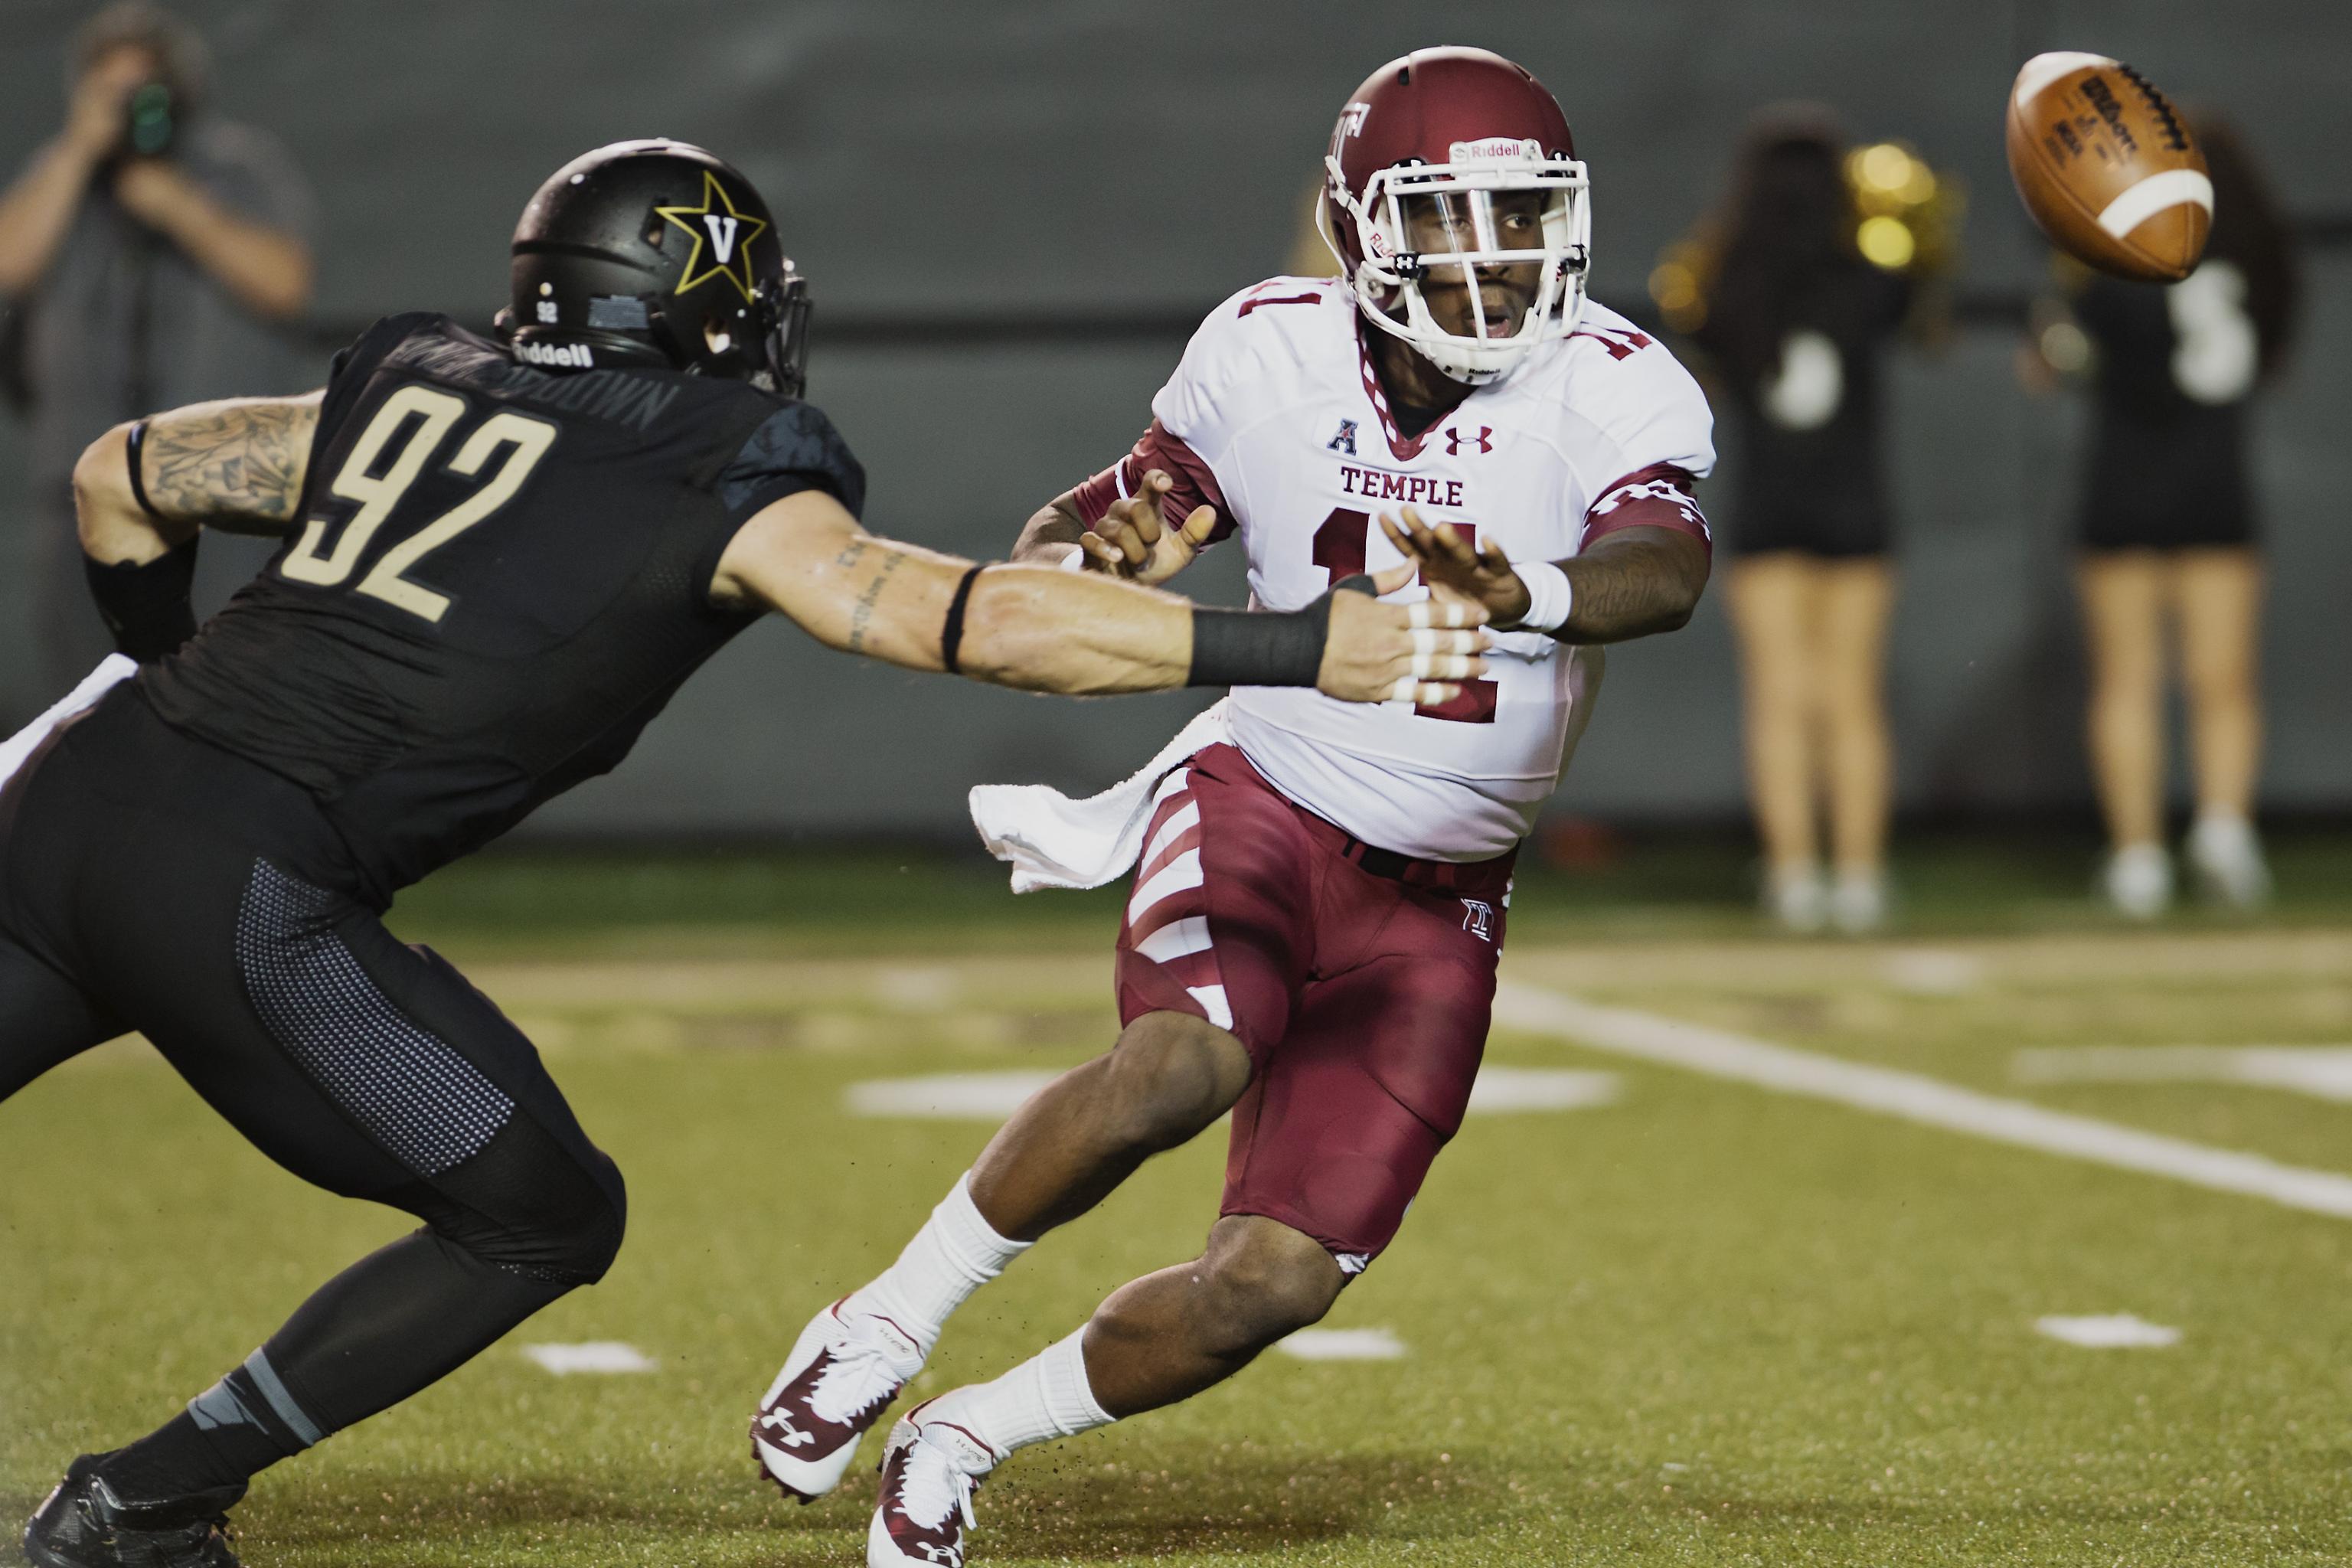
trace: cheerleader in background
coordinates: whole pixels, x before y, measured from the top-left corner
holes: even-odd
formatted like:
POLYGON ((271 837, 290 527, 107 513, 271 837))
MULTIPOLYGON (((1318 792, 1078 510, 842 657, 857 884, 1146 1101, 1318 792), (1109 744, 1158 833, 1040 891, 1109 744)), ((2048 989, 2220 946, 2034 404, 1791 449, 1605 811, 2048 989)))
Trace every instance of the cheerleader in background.
POLYGON ((2051 369, 2087 374, 2095 405, 2089 458, 2079 508, 2079 584, 2091 667, 2088 748, 2110 843, 2100 888, 2116 909, 2131 918, 2152 919, 2170 904, 2175 876, 2162 835, 2167 759, 2162 707, 2167 663, 2176 660, 2190 718, 2196 812, 2185 854, 2208 895, 2236 907, 2260 905, 2271 880, 2252 820, 2261 739, 2257 649, 2263 580, 2248 458, 2250 401, 2279 371, 2294 325, 2299 278, 2289 229, 2237 133, 2222 121, 2195 116, 2191 124, 2214 184, 2215 216, 2203 262, 2187 279, 2169 285, 2128 282, 2072 269, 2072 308, 2048 314, 2034 344, 2051 369))
POLYGON ((1729 604, 1740 647, 1750 798, 1765 855, 1764 907, 1789 930, 1865 931, 1883 925, 1889 909, 1885 854, 1893 779, 1883 682, 1885 628, 1895 588, 1883 437, 1885 353, 1906 321, 1922 318, 1917 275, 1939 270, 1949 253, 1958 197, 1916 158, 1893 142, 1853 151, 1827 114, 1776 112, 1756 123, 1741 155, 1725 215, 1669 252, 1650 282, 1668 324, 1690 336, 1743 437, 1731 479, 1729 604), (1821 815, 1825 805, 1830 876, 1824 877, 1821 815))

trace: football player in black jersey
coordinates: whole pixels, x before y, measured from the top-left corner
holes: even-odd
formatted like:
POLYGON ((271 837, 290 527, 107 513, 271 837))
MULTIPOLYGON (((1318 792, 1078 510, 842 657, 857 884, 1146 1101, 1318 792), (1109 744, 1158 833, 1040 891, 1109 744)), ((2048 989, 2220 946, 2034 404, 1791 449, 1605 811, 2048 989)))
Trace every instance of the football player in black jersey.
MULTIPOLYGON (((1212 611, 1102 576, 1015 565, 982 568, 862 531, 863 471, 820 410, 800 400, 807 299, 762 202, 739 172, 698 148, 620 142, 567 164, 533 196, 513 242, 512 306, 495 339, 427 314, 388 317, 338 357, 323 393, 184 408, 109 434, 76 474, 92 590, 123 652, 36 727, 32 757, 0 786, 0 1098, 106 1037, 138 1030, 238 1130, 289 1170, 334 1192, 404 1208, 424 1226, 331 1279, 247 1360, 148 1437, 77 1461, 26 1529, 26 1554, 46 1568, 228 1568, 225 1514, 257 1470, 418 1391, 570 1289, 602 1277, 622 1239, 625 1191, 519 1030, 437 954, 398 943, 379 921, 395 890, 497 837, 555 794, 612 767, 692 671, 762 613, 778 610, 834 648, 1043 692, 1106 693, 1225 683, 1314 685, 1341 699, 1444 700, 1481 669, 1476 611, 1340 593, 1289 616, 1212 611), (284 536, 269 566, 199 632, 187 602, 196 538, 205 526, 284 536)), ((1127 505, 1157 510, 1159 479, 1127 505)), ((1356 587, 1394 590, 1412 568, 1356 587)))

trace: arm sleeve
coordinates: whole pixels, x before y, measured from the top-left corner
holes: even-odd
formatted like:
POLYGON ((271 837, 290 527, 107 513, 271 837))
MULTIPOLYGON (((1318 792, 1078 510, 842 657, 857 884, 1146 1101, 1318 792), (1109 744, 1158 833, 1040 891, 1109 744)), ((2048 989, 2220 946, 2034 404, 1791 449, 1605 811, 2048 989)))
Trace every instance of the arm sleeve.
POLYGON ((1579 550, 1610 532, 1633 526, 1663 527, 1690 534, 1712 552, 1711 531, 1696 501, 1695 487, 1713 468, 1712 415, 1696 383, 1663 346, 1653 342, 1612 367, 1618 374, 1600 429, 1611 447, 1609 462, 1616 476, 1599 487, 1582 519, 1579 550))
POLYGON ((1230 452, 1237 425, 1244 420, 1250 388, 1265 383, 1266 321, 1246 321, 1255 298, 1268 284, 1238 292, 1211 313, 1193 335, 1178 367, 1152 401, 1153 421, 1124 458, 1078 486, 1075 493, 1080 517, 1091 527, 1116 500, 1133 495, 1147 471, 1158 467, 1174 481, 1167 503, 1171 518, 1180 520, 1202 503, 1215 507, 1219 516, 1210 544, 1230 537, 1241 523, 1215 471, 1230 452))
POLYGON ((1208 542, 1213 543, 1232 535, 1235 523, 1213 469, 1188 443, 1171 434, 1157 416, 1127 456, 1078 486, 1073 493, 1080 517, 1090 527, 1102 518, 1114 501, 1133 495, 1147 472, 1157 467, 1174 481, 1166 501, 1171 519, 1179 521, 1202 503, 1217 508, 1218 521, 1208 542))
POLYGON ((1579 545, 1580 551, 1611 531, 1633 526, 1664 527, 1693 535, 1712 553, 1711 531, 1695 500, 1696 475, 1673 464, 1660 463, 1629 473, 1614 482, 1586 513, 1579 545))
POLYGON ((721 520, 698 554, 693 581, 705 586, 715 578, 720 559, 739 531, 759 511, 778 500, 812 489, 831 494, 852 516, 861 518, 866 493, 865 470, 823 411, 806 403, 787 400, 755 428, 718 477, 714 489, 722 510, 721 520))
POLYGON ((813 405, 789 401, 757 426, 719 477, 716 490, 736 526, 775 500, 807 489, 820 489, 834 496, 853 516, 861 517, 866 489, 865 471, 825 415, 813 405))

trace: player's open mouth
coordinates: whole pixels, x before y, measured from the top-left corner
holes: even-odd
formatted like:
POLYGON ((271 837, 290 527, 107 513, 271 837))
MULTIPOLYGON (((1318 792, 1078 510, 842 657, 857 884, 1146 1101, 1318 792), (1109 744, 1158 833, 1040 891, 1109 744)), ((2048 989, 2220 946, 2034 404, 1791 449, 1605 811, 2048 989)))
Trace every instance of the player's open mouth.
MULTIPOLYGON (((1485 326, 1484 335, 1490 339, 1508 338, 1517 333, 1527 310, 1523 302, 1514 298, 1489 296, 1481 299, 1485 326)), ((1476 335, 1478 327, 1475 320, 1463 322, 1463 335, 1476 335)))

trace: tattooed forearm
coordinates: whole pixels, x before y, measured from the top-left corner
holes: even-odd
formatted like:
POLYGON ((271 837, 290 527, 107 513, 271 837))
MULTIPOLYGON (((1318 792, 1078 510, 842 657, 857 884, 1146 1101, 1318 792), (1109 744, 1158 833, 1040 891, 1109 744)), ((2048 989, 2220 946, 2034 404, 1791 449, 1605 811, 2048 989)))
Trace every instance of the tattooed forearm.
POLYGON ((1708 559, 1704 546, 1688 535, 1670 529, 1629 528, 1604 538, 1581 555, 1560 563, 1571 581, 1573 601, 1569 621, 1553 635, 1563 642, 1578 644, 1610 643, 1678 628, 1686 623, 1708 579, 1708 559))
POLYGON ((232 400, 194 405, 154 416, 148 423, 141 476, 150 501, 167 519, 200 522, 225 531, 285 532, 295 521, 320 405, 317 395, 299 399, 232 400))
MULTIPOLYGON (((868 629, 876 605, 890 577, 908 557, 894 551, 884 557, 856 604, 845 647, 851 653, 864 653, 868 629)), ((852 560, 851 552, 863 552, 864 544, 855 544, 843 554, 852 560)))

